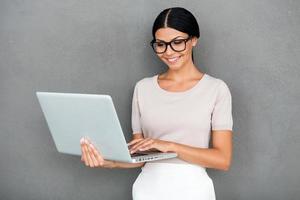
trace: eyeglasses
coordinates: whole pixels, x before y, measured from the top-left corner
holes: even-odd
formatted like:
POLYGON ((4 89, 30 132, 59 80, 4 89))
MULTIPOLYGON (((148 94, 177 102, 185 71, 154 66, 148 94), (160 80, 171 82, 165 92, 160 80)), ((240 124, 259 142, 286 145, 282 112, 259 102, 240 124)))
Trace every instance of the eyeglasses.
POLYGON ((169 42, 161 41, 156 41, 154 38, 150 43, 154 51, 158 54, 160 54, 166 52, 168 45, 170 45, 171 49, 176 52, 180 52, 185 50, 186 48, 186 43, 190 38, 191 40, 192 36, 187 37, 189 38, 183 39, 174 39, 169 42))

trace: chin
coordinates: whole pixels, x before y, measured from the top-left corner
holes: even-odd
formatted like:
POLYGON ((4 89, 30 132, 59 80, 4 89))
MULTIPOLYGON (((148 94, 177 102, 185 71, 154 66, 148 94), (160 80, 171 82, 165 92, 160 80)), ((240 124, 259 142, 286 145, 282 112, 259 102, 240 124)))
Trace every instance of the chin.
POLYGON ((182 65, 168 65, 168 68, 172 70, 180 70, 182 67, 182 65))

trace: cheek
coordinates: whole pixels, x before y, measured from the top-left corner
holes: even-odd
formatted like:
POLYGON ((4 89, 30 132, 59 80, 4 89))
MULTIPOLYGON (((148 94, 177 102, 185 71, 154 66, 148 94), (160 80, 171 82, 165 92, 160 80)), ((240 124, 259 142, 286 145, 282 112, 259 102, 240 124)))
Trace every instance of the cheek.
POLYGON ((192 57, 193 46, 190 44, 187 48, 186 53, 185 53, 187 57, 192 57))
POLYGON ((190 43, 188 46, 188 43, 185 51, 186 53, 184 54, 191 54, 193 47, 190 43))
POLYGON ((189 59, 190 56, 191 58, 191 51, 192 53, 191 49, 187 49, 183 52, 182 53, 182 54, 184 58, 185 59, 189 59))

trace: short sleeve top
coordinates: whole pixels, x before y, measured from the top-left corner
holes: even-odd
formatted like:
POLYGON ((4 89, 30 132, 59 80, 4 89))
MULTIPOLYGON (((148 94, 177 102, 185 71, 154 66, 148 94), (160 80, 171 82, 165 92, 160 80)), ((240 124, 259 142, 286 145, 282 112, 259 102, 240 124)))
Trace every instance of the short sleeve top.
MULTIPOLYGON (((132 116, 131 121, 133 134, 138 133, 143 133, 144 137, 159 139, 202 148, 208 148, 210 138, 211 130, 232 130, 233 126, 232 113, 232 102, 230 90, 224 81, 206 74, 191 88, 185 91, 179 92, 172 92, 161 88, 158 83, 158 74, 151 77, 144 78, 137 82, 134 88, 132 103, 132 116)), ((182 163, 186 162, 177 158, 161 160, 153 162, 182 163)))

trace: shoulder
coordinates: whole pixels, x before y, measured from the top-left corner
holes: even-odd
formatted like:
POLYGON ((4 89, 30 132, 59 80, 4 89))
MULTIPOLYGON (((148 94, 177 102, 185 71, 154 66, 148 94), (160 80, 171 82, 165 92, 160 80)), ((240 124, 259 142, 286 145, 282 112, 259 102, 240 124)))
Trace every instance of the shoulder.
POLYGON ((227 85, 224 80, 221 79, 208 74, 207 75, 206 73, 207 79, 210 85, 211 85, 219 87, 223 85, 223 86, 226 85, 227 85))
POLYGON ((219 90, 225 89, 229 87, 228 86, 225 81, 219 78, 212 76, 208 74, 206 74, 208 82, 209 85, 219 90))
POLYGON ((231 93, 229 88, 226 82, 223 80, 219 78, 215 77, 212 76, 207 74, 207 78, 208 82, 207 80, 209 86, 214 92, 218 96, 231 96, 231 93))
POLYGON ((156 75, 152 75, 154 76, 145 77, 141 79, 136 82, 135 87, 137 89, 146 89, 150 87, 153 87, 153 82, 156 75))

